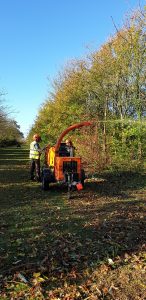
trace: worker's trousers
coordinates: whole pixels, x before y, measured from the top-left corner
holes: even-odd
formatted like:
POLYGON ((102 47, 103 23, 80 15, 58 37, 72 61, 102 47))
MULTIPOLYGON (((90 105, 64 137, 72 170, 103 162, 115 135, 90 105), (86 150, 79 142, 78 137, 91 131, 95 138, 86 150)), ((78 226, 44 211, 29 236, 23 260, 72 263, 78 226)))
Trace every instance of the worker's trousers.
POLYGON ((40 159, 31 159, 30 174, 31 179, 33 180, 35 177, 37 181, 40 181, 40 159))

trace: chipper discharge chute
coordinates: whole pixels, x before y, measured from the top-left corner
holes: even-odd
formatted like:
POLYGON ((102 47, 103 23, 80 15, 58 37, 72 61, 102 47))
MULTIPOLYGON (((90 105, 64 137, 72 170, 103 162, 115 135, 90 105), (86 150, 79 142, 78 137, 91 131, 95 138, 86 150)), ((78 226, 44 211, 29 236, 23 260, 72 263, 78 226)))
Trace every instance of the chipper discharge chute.
POLYGON ((62 133, 58 139, 56 145, 55 145, 51 147, 47 147, 45 153, 45 165, 42 170, 42 189, 44 190, 48 190, 49 188, 50 183, 56 183, 54 182, 65 184, 68 188, 68 197, 70 198, 72 188, 76 186, 77 189, 80 190, 82 189, 84 185, 85 175, 84 169, 82 167, 81 157, 71 156, 67 150, 66 145, 66 143, 62 142, 63 139, 66 134, 72 130, 85 126, 89 126, 93 123, 89 122, 83 122, 72 125, 62 132, 62 133))

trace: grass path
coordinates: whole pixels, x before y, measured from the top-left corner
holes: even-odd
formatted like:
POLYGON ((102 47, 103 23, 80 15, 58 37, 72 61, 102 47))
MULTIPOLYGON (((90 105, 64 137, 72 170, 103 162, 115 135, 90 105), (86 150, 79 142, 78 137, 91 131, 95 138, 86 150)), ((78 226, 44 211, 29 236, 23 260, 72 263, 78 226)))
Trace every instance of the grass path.
POLYGON ((146 194, 146 174, 127 173, 119 174, 107 174, 97 179, 86 182, 85 191, 75 192, 71 201, 67 200, 66 191, 57 186, 52 186, 51 190, 46 192, 42 191, 39 183, 29 182, 29 168, 28 153, 27 149, 11 148, 0 150, 0 201, 1 205, 0 216, 0 272, 1 288, 0 299, 42 299, 57 300, 89 299, 93 300, 98 299, 134 300, 146 299, 146 256, 145 252, 146 226, 145 214, 146 194))

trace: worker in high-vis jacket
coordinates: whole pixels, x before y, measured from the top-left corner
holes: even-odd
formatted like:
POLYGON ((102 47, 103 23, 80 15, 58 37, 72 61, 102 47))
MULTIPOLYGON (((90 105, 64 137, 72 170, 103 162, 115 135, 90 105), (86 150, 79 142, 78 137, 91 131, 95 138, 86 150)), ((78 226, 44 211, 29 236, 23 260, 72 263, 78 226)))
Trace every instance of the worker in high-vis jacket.
POLYGON ((40 171, 40 157, 43 149, 41 149, 39 143, 41 140, 41 136, 38 134, 34 134, 33 138, 33 142, 31 142, 30 147, 30 154, 29 156, 31 161, 30 166, 30 179, 32 180, 37 179, 35 180, 39 181, 41 180, 40 171))

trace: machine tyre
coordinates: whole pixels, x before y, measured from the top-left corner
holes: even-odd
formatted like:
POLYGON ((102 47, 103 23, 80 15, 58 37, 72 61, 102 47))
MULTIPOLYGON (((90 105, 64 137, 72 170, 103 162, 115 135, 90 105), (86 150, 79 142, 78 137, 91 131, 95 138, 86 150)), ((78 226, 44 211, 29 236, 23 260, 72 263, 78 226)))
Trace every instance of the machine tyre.
POLYGON ((45 190, 49 190, 49 182, 48 178, 47 178, 44 176, 42 176, 42 190, 47 191, 45 190))

